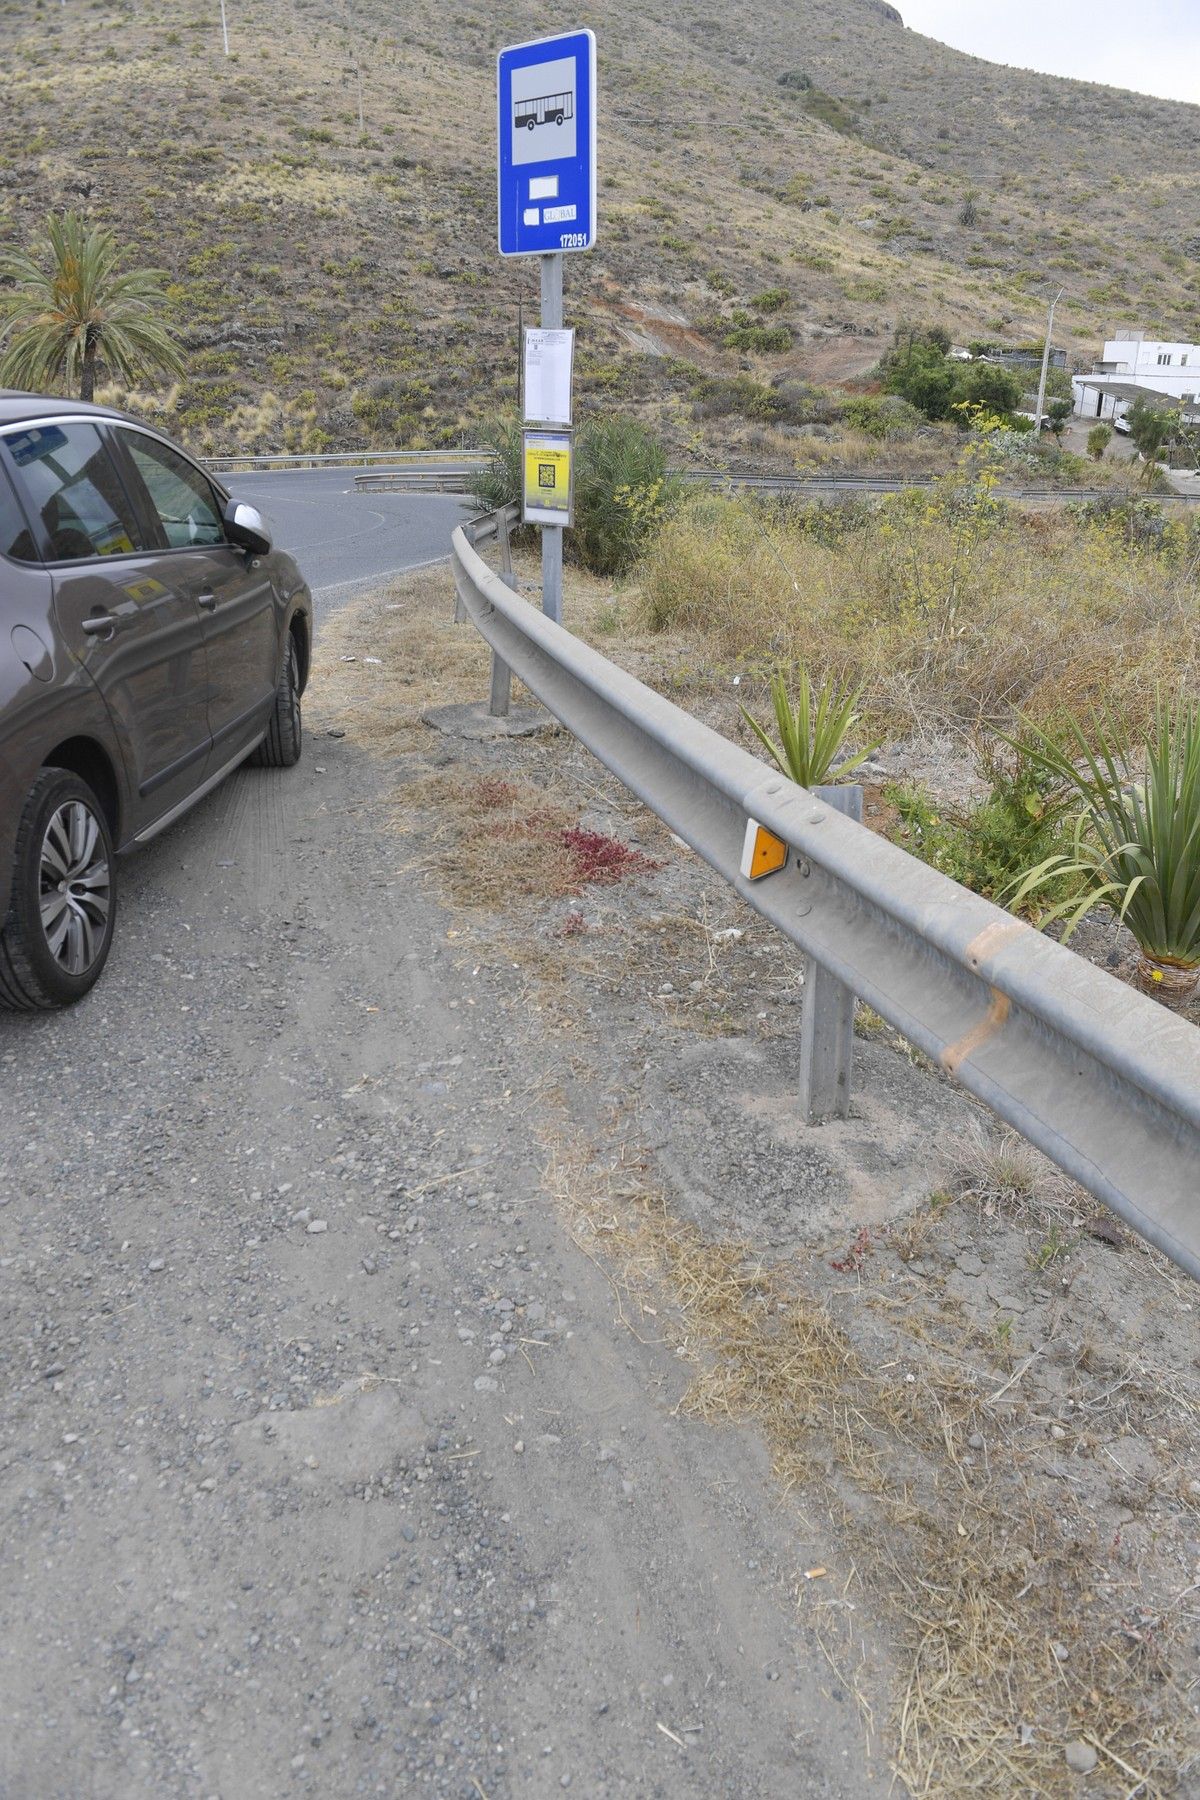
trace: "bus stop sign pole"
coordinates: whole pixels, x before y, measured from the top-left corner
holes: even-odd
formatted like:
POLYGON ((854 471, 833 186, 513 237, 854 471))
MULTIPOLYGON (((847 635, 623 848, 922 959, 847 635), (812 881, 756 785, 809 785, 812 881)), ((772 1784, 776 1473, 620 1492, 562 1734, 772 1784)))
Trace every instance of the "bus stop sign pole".
MULTIPOLYGON (((562 623, 563 566, 563 530, 561 526, 542 525, 542 607, 545 614, 557 623, 562 623)), ((563 257, 560 252, 541 256, 541 324, 544 329, 560 329, 563 324, 563 257)))
MULTIPOLYGON (((563 252, 587 252, 595 244, 597 205, 596 160, 596 41, 591 30, 583 29, 502 48, 497 57, 498 179, 498 247, 502 256, 536 256, 541 263, 541 327, 555 331, 563 329, 563 252)), ((562 616, 563 527, 542 523, 543 611, 558 623, 562 616)), ((568 419, 540 423, 569 424, 568 419)))

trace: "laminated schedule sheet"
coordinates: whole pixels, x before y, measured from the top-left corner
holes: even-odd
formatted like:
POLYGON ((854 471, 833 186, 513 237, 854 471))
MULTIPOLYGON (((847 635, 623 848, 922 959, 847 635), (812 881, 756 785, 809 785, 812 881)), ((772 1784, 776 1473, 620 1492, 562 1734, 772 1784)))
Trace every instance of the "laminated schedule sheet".
POLYGON ((524 358, 524 418, 527 423, 546 423, 570 425, 572 421, 572 375, 574 330, 530 328, 525 331, 524 358))

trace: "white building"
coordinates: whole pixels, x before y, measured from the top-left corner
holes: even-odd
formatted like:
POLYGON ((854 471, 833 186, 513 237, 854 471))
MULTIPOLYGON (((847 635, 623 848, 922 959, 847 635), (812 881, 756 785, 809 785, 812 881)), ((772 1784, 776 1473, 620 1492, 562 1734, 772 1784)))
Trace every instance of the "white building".
POLYGON ((1186 413, 1195 409, 1200 391, 1200 345, 1152 340, 1137 332, 1126 332, 1105 343, 1103 356, 1090 375, 1073 377, 1074 410, 1081 418, 1109 420, 1122 417, 1137 399, 1157 399, 1164 405, 1181 407, 1186 413))

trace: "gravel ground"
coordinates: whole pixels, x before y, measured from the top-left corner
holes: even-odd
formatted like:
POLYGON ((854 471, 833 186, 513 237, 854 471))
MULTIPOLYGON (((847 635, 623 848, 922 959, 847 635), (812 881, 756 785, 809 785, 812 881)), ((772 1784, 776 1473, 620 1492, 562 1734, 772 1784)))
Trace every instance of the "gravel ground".
MULTIPOLYGON (((0 1018, 0 1346, 0 1800, 243 1800, 290 1795, 614 1796, 845 1799, 894 1789, 895 1701, 915 1665, 897 1593, 952 1590, 961 1556, 991 1555, 988 1592, 1017 1624, 1011 1719, 1005 1682, 969 1718, 1030 1758, 1029 1791, 1075 1796, 1081 1759, 1108 1757, 1085 1790, 1107 1800, 1153 1758, 1152 1792, 1191 1794, 1197 1733, 1200 1421, 1192 1289, 1127 1242, 1031 1164, 1000 1180, 1006 1149, 973 1149, 979 1109, 865 1016, 851 1119, 812 1131, 795 1119, 798 958, 564 735, 469 745, 420 724, 429 670, 442 700, 481 687, 483 658, 449 624, 444 578, 430 573, 327 621, 304 760, 294 772, 243 771, 124 869, 122 925, 106 980, 79 1008, 51 1018, 0 1018), (605 1247, 630 1190, 650 1190, 711 1244, 736 1242, 802 1305, 822 1307, 864 1369, 863 1405, 906 1385, 945 1422, 941 1461, 871 1422, 883 1480, 852 1471, 828 1419, 797 1403, 806 1475, 783 1495, 778 1457, 790 1420, 759 1410, 755 1426, 703 1423, 694 1385, 730 1347, 690 1343, 687 1310, 658 1277, 628 1281, 605 1247), (643 855, 616 886, 512 882, 549 844, 506 828, 526 813, 627 842, 643 855), (489 906, 447 908, 454 869, 470 900, 488 875, 489 906), (1048 1699, 1033 1680, 1051 1638, 1056 1670, 1048 1699)), ((945 1632, 960 1708, 979 1687, 939 1599, 929 1631, 945 1632)), ((900 1760, 921 1792, 941 1751, 900 1760)), ((1007 1751, 987 1792, 1006 1796, 1007 1751)))
POLYGON ((513 1795, 859 1796, 877 1788, 857 1714, 798 1619, 788 1584, 797 1556, 819 1556, 773 1508, 763 1449, 749 1432, 716 1432, 672 1413, 687 1376, 669 1349, 616 1328, 608 1280, 571 1242, 543 1195, 539 1074, 562 1056, 518 966, 474 965, 451 920, 411 874, 411 848, 383 829, 386 771, 344 740, 318 735, 294 772, 241 771, 177 828, 125 866, 121 926, 105 981, 74 1011, 35 1019, 0 1017, 0 1271, 4 1362, 0 1470, 0 1794, 18 1800, 438 1793, 476 1800, 513 1795))

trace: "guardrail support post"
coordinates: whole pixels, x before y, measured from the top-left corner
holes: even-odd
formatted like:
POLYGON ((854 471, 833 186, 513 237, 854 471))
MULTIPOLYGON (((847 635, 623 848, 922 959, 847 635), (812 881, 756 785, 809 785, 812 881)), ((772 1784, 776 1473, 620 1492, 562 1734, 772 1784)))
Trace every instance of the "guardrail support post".
MULTIPOLYGON (((491 672, 489 714, 494 717, 507 717, 510 711, 511 697, 511 670, 493 649, 491 656, 491 672)), ((501 553, 501 577, 514 592, 519 592, 519 581, 513 570, 508 520, 503 508, 496 510, 495 517, 501 553)))
MULTIPOLYGON (((854 993, 809 956, 804 958, 804 988, 801 1025, 800 1091, 801 1107, 807 1122, 814 1125, 834 1117, 845 1118, 849 1116, 853 1047, 854 993)), ((861 824, 864 794, 858 785, 818 787, 814 792, 821 802, 861 824)))

